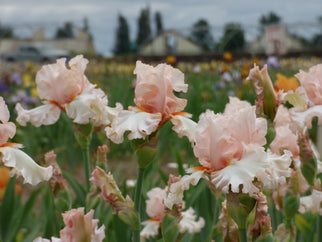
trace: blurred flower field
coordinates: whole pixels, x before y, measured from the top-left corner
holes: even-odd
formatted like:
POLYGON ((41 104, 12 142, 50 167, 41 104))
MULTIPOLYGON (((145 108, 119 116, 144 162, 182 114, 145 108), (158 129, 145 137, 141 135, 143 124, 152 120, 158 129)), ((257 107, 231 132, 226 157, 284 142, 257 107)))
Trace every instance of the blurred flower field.
MULTIPOLYGON (((4 101, 1 110, 6 114, 6 104, 10 115, 10 120, 1 119, 3 125, 12 122, 16 128, 14 135, 7 135, 8 128, 0 129, 0 134, 11 141, 3 141, 0 150, 4 164, 0 167, 0 241, 117 241, 204 241, 313 241, 319 241, 321 237, 322 210, 321 163, 308 144, 317 144, 317 119, 303 128, 294 128, 289 121, 290 131, 280 131, 276 119, 279 105, 290 109, 297 108, 291 115, 298 115, 322 104, 304 100, 310 94, 297 93, 301 84, 300 79, 309 79, 298 74, 300 69, 308 73, 310 68, 322 62, 321 58, 299 58, 279 60, 278 66, 268 63, 268 75, 272 81, 272 91, 264 85, 265 68, 258 72, 254 66, 264 67, 268 60, 250 59, 213 61, 209 63, 191 63, 177 62, 173 68, 169 65, 156 66, 161 63, 116 63, 87 59, 77 56, 66 70, 65 63, 43 66, 38 63, 14 63, 0 62, 0 95, 4 101), (8 143, 23 144, 22 150, 43 168, 52 169, 52 175, 33 185, 23 174, 29 167, 18 168, 9 164, 11 156, 1 149, 9 147, 8 143), (252 174, 244 173, 251 178, 243 183, 223 185, 227 175, 217 183, 213 181, 220 178, 220 173, 239 161, 247 162, 252 157, 265 160, 262 167, 252 174), (264 178, 258 174, 269 169, 265 161, 269 159, 279 165, 275 181, 271 173, 264 178), (147 82, 164 79, 169 81, 165 94, 147 82), (295 152, 286 140, 278 147, 279 134, 290 137, 297 136, 295 152), (152 107, 157 101, 149 96, 166 96, 161 114, 152 107), (207 133, 213 132, 220 138, 206 137, 207 133), (76 91, 70 95, 64 85, 76 91), (32 112, 41 106, 46 111, 32 112), (244 129, 248 131, 236 138, 237 134, 244 129), (211 159, 218 156, 218 163, 214 164, 211 159), (50 85, 50 78, 60 83, 50 85), (65 84, 72 78, 76 80, 70 85, 65 84), (311 207, 306 202, 313 196, 311 207), (55 94, 49 92, 50 88, 56 89, 55 94), (245 138, 252 131, 250 141, 245 138), (275 96, 268 100, 266 94, 275 96), (51 115, 49 108, 57 113, 51 115), (314 156, 315 165, 310 163, 314 156), (79 79, 82 83, 78 91, 79 79), (9 168, 13 177, 9 178, 9 168), (232 129, 225 126, 234 125, 232 129)), ((317 85, 312 88, 322 88, 322 70, 315 71, 317 85)), ((310 118, 322 115, 316 108, 310 118)), ((307 125, 306 117, 300 120, 307 125)))

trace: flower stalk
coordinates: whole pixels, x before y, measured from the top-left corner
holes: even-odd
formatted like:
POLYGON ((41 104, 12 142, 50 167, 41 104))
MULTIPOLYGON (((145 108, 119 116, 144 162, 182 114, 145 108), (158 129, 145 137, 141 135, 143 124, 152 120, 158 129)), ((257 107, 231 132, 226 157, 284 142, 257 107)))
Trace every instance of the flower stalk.
POLYGON ((86 190, 88 193, 91 185, 90 180, 91 173, 90 166, 90 154, 89 156, 90 149, 89 151, 91 141, 94 124, 93 120, 87 124, 74 124, 73 128, 75 137, 82 151, 84 165, 86 190))

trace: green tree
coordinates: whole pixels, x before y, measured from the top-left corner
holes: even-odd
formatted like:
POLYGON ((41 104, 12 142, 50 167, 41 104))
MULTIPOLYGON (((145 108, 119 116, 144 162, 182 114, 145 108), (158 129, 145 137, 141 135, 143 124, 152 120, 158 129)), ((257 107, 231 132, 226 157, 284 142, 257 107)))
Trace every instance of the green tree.
POLYGON ((0 22, 0 39, 3 38, 13 38, 14 36, 13 29, 9 26, 2 25, 0 22))
POLYGON ((118 18, 118 26, 116 30, 116 35, 114 51, 115 54, 125 54, 130 52, 130 46, 129 27, 126 18, 121 15, 119 15, 118 18))
POLYGON ((57 29, 56 36, 56 38, 73 38, 74 36, 73 27, 73 23, 71 22, 66 22, 63 27, 57 29))
POLYGON ((148 41, 151 37, 151 33, 150 18, 150 12, 149 7, 146 8, 141 10, 141 12, 138 21, 138 28, 137 41, 136 41, 138 46, 141 46, 144 42, 148 41))
POLYGON ((191 38, 194 42, 198 44, 205 50, 210 50, 212 49, 214 44, 214 40, 211 34, 210 30, 210 26, 206 20, 202 19, 200 19, 193 25, 191 33, 191 38))
POLYGON ((243 51, 243 50, 245 46, 245 42, 244 31, 241 25, 237 23, 229 23, 225 25, 224 32, 223 36, 221 40, 221 46, 222 50, 227 51, 243 51))
POLYGON ((262 15, 259 20, 261 31, 264 31, 265 27, 269 25, 275 24, 279 24, 281 21, 281 17, 274 13, 275 12, 270 12, 266 15, 262 15))
POLYGON ((155 15, 156 32, 158 34, 163 31, 162 17, 160 12, 156 12, 155 15))

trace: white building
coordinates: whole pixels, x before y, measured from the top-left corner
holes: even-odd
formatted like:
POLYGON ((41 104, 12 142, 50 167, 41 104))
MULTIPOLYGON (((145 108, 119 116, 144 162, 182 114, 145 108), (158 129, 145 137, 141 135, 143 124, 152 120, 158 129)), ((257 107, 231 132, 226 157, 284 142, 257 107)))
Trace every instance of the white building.
POLYGON ((70 52, 86 54, 96 54, 92 39, 87 33, 80 29, 77 30, 77 35, 73 38, 50 39, 45 37, 43 28, 37 30, 31 38, 25 39, 7 38, 9 39, 0 39, 0 53, 11 51, 16 51, 19 47, 21 45, 25 43, 32 42, 37 42, 42 43, 49 44, 59 49, 65 50, 70 52))
POLYGON ((248 50, 251 54, 261 53, 265 53, 268 55, 282 55, 287 53, 300 51, 304 49, 300 41, 292 36, 287 32, 286 26, 282 25, 270 25, 265 28, 265 33, 260 36, 254 42, 249 45, 248 50))
POLYGON ((148 42, 139 49, 139 54, 143 56, 155 56, 178 55, 199 55, 203 53, 203 51, 201 47, 176 31, 170 30, 168 31, 164 31, 157 35, 155 38, 148 42))

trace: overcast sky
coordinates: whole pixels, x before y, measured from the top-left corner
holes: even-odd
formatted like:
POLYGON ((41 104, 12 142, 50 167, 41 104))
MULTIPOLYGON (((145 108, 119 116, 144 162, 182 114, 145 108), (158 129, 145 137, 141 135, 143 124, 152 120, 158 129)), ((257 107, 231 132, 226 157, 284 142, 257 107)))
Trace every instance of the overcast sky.
MULTIPOLYGON (((225 23, 230 22, 237 22, 242 24, 247 32, 247 36, 251 38, 258 34, 257 27, 260 16, 268 14, 271 10, 281 17, 283 23, 292 24, 291 27, 296 31, 302 26, 302 33, 313 33, 320 30, 317 25, 318 16, 322 15, 322 0, 269 0, 265 1, 255 0, 149 0, 142 1, 138 0, 47 0, 0 0, 0 23, 14 25, 18 31, 25 32, 31 32, 41 26, 46 26, 47 29, 55 29, 67 21, 73 21, 77 26, 82 26, 82 21, 86 16, 89 21, 90 30, 94 37, 96 50, 101 53, 108 53, 113 49, 118 15, 121 14, 128 20, 132 40, 136 39, 137 25, 137 21, 141 9, 150 6, 150 12, 152 20, 156 11, 160 11, 162 15, 164 29, 176 29, 188 33, 190 28, 198 19, 203 18, 211 25, 213 30, 215 39, 220 37, 220 33, 225 23), (316 25, 301 25, 300 23, 311 23, 316 25)), ((154 22, 151 20, 152 28, 154 28, 154 22)))

